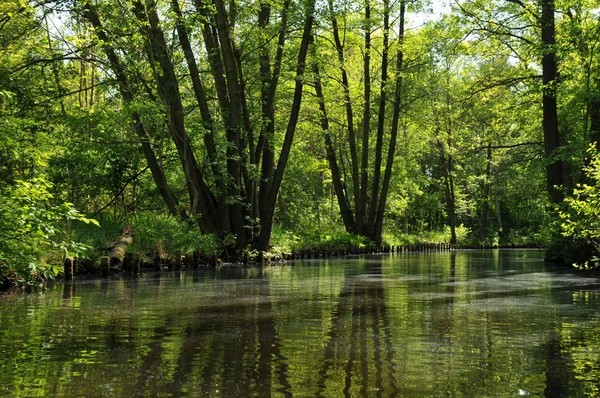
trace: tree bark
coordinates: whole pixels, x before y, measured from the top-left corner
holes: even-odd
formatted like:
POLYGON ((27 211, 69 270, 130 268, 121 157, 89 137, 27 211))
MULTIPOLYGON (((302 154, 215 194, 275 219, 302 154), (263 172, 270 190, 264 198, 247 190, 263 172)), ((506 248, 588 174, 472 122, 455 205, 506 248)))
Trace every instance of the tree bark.
POLYGON ((492 148, 490 142, 487 147, 487 154, 486 163, 485 178, 483 184, 483 197, 482 204, 481 225, 481 229, 480 236, 482 240, 485 240, 487 236, 487 222, 489 215, 490 188, 492 156, 492 148))
POLYGON ((402 84, 403 52, 406 0, 401 0, 400 8, 398 46, 396 58, 396 82, 394 91, 393 114, 391 124, 391 128, 390 139, 384 174, 377 212, 376 218, 374 223, 375 227, 373 236, 372 238, 376 244, 380 244, 382 235, 384 213, 386 205, 390 184, 395 153, 396 144, 399 126, 401 101, 402 97, 402 84))
POLYGON ((301 42, 298 56, 295 80, 296 78, 293 100, 284 140, 270 190, 266 210, 269 217, 260 218, 261 229, 257 244, 258 250, 268 250, 273 224, 273 218, 277 197, 281 184, 289 156, 294 137, 296 127, 298 120, 302 97, 306 59, 309 45, 311 41, 311 33, 314 19, 315 5, 315 0, 308 0, 305 20, 301 42))
MULTIPOLYGON (((371 50, 371 15, 370 0, 365 0, 365 20, 364 24, 365 42, 365 46, 363 63, 364 105, 363 122, 361 162, 360 168, 361 172, 359 210, 356 211, 361 214, 361 220, 357 223, 359 228, 357 232, 359 234, 368 236, 370 228, 369 222, 371 222, 370 216, 366 213, 370 202, 372 207, 376 202, 377 188, 378 181, 375 181, 375 175, 376 171, 374 171, 374 178, 372 186, 371 198, 367 197, 368 187, 368 171, 369 145, 371 110, 371 78, 370 74, 371 50)), ((383 66, 382 70, 387 68, 383 66)))
POLYGON ((334 40, 339 62, 344 96, 344 102, 346 113, 350 155, 351 171, 354 201, 355 215, 355 229, 354 233, 359 234, 363 230, 364 213, 361 199, 359 165, 356 144, 356 134, 354 126, 354 118, 349 86, 349 81, 345 65, 344 56, 344 49, 341 41, 337 19, 334 12, 333 1, 329 0, 328 3, 332 24, 334 40))
POLYGON ((230 229, 236 236, 237 247, 242 247, 246 242, 246 233, 242 207, 242 203, 237 199, 240 195, 242 186, 241 173, 241 134, 243 115, 239 74, 231 36, 230 35, 231 26, 228 21, 225 6, 222 0, 213 0, 216 11, 214 14, 223 62, 225 69, 225 73, 230 102, 229 117, 229 122, 225 129, 228 143, 227 150, 227 169, 231 182, 227 187, 231 228, 230 229))
POLYGON ((320 77, 318 63, 313 63, 313 71, 315 76, 315 80, 314 84, 321 114, 320 122, 323 131, 326 151, 326 156, 332 176, 332 183, 346 231, 353 234, 356 228, 353 214, 343 187, 342 178, 338 164, 329 128, 329 120, 327 115, 325 102, 320 77))
POLYGON ((369 213, 367 234, 373 241, 380 241, 380 237, 375 236, 379 201, 378 198, 380 187, 381 170, 383 157, 383 148, 386 104, 387 100, 386 89, 388 77, 389 30, 389 5, 387 0, 384 0, 384 14, 383 45, 381 73, 381 81, 376 139, 375 158, 369 213))
POLYGON ((545 151, 548 163, 546 167, 547 190, 551 200, 554 203, 560 203, 563 199, 563 194, 560 188, 564 185, 563 172, 563 162, 558 157, 559 155, 558 150, 561 146, 558 126, 557 103, 556 97, 557 71, 557 66, 555 42, 555 7, 554 0, 541 0, 542 11, 541 18, 541 30, 542 42, 544 53, 542 60, 543 90, 543 124, 545 151))
MULTIPOLYGON (((440 167, 444 182, 444 189, 448 222, 451 232, 451 237, 450 244, 454 245, 457 243, 456 230, 456 220, 455 201, 453 179, 453 171, 452 156, 447 154, 444 143, 443 143, 438 136, 437 141, 440 159, 440 167)), ((449 141, 448 145, 450 145, 449 141)))

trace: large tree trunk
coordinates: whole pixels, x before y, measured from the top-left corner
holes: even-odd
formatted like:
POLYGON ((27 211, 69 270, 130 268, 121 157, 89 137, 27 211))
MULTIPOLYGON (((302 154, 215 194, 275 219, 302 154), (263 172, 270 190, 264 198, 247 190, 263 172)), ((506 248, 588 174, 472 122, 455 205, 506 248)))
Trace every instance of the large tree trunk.
POLYGON ((487 147, 486 167, 485 174, 485 178, 483 182, 483 194, 481 219, 480 236, 482 240, 485 240, 487 236, 487 222, 489 215, 490 190, 491 182, 490 183, 491 175, 492 153, 491 143, 487 147))
POLYGON ((237 198, 241 195, 242 185, 241 162, 242 154, 240 138, 243 118, 242 97, 240 86, 240 80, 232 39, 230 35, 231 26, 228 21, 225 7, 222 0, 213 0, 216 11, 214 14, 225 72, 230 102, 229 123, 226 127, 228 144, 227 149, 227 168, 231 183, 227 184, 228 201, 230 222, 230 231, 236 235, 237 247, 243 247, 246 242, 246 231, 244 223, 244 215, 241 202, 237 198))
POLYGON ((389 5, 387 0, 384 0, 384 14, 383 47, 381 73, 381 80, 376 141, 375 154, 375 159, 368 221, 367 235, 374 241, 378 243, 381 239, 376 236, 376 220, 378 211, 377 208, 379 204, 378 196, 379 196, 381 173, 381 169, 383 157, 383 146, 385 121, 386 117, 385 112, 387 98, 386 91, 386 87, 388 79, 388 73, 389 33, 389 5))
POLYGON ((141 24, 141 30, 147 40, 147 53, 150 63, 157 63, 160 69, 154 71, 155 80, 165 108, 169 130, 178 152, 186 178, 190 200, 192 214, 196 219, 202 231, 209 233, 217 232, 216 221, 220 220, 216 206, 203 180, 202 174, 198 165, 185 128, 184 112, 179 89, 179 84, 160 25, 155 2, 151 0, 147 9, 139 0, 133 2, 133 12, 141 24))
MULTIPOLYGON (((300 45, 294 95, 281 151, 277 159, 275 150, 278 141, 275 136, 275 96, 282 67, 285 40, 290 31, 287 22, 291 0, 285 0, 279 14, 281 19, 275 48, 270 33, 271 4, 265 1, 258 12, 263 44, 257 50, 262 87, 261 104, 257 107, 246 102, 254 98, 245 92, 244 68, 255 66, 254 59, 243 54, 243 47, 236 48, 234 30, 237 11, 235 2, 194 0, 195 11, 200 16, 199 31, 201 32, 211 76, 202 75, 196 57, 203 53, 195 50, 191 41, 194 35, 180 1, 170 0, 170 16, 159 13, 156 0, 133 0, 130 10, 139 22, 137 26, 144 40, 147 65, 152 74, 153 82, 142 81, 148 100, 157 101, 153 94, 155 87, 159 94, 171 139, 176 149, 188 190, 192 215, 202 231, 234 236, 238 248, 253 240, 257 247, 264 250, 268 248, 277 198, 292 145, 301 103, 306 55, 310 42, 315 0, 308 0, 304 30, 300 45), (177 40, 170 43, 161 26, 161 18, 169 19, 173 18, 177 40), (188 131, 188 112, 198 109, 202 128, 188 131), (180 49, 189 75, 181 74, 175 55, 180 49), (181 82, 188 79, 193 97, 188 97, 181 82), (194 148, 196 131, 204 144, 202 149, 194 148), (252 122, 261 127, 258 140, 254 139, 252 122), (255 236, 258 217, 260 221, 260 236, 255 236), (249 113, 258 108, 256 116, 249 113), (216 102, 211 97, 212 93, 216 94, 216 102)), ((166 181, 150 145, 139 114, 134 113, 133 119, 137 133, 143 140, 143 149, 158 187, 172 212, 177 212, 179 207, 176 199, 166 185, 166 181)), ((117 51, 109 49, 117 40, 106 35, 100 38, 111 63, 119 67, 112 67, 118 81, 124 101, 133 101, 134 95, 130 93, 124 67, 110 58, 118 59, 117 51)), ((146 78, 141 70, 137 77, 146 78)), ((256 73, 247 73, 253 80, 256 73)))
POLYGON ((296 70, 294 95, 283 144, 274 174, 266 206, 266 211, 267 217, 261 217, 260 222, 261 228, 256 247, 260 250, 268 250, 273 224, 273 217, 277 198, 291 149, 298 120, 302 97, 306 59, 309 45, 311 41, 311 34, 314 18, 315 4, 315 0, 308 0, 302 37, 298 57, 296 70))
POLYGON ((318 64, 314 62, 313 69, 315 77, 315 89, 321 113, 321 125, 324 135, 325 146, 326 152, 326 156, 332 176, 332 183, 346 231, 349 233, 354 233, 356 228, 354 220, 354 216, 350 207, 348 199, 345 193, 342 181, 342 176, 338 164, 336 155, 331 136, 325 102, 320 78, 320 74, 318 64))
POLYGON ((383 179, 382 175, 386 121, 386 106, 388 99, 388 85, 390 14, 390 6, 388 0, 384 1, 383 18, 383 49, 381 57, 381 84, 379 92, 376 141, 374 151, 375 156, 372 181, 369 181, 369 166, 371 123, 371 63, 372 59, 371 36, 372 26, 370 0, 365 1, 365 6, 363 76, 363 105, 362 138, 360 166, 356 146, 356 136, 353 123, 353 114, 347 73, 344 64, 344 50, 332 1, 328 3, 332 25, 334 42, 340 64, 342 89, 344 97, 349 141, 352 192, 354 199, 354 214, 350 206, 351 201, 345 189, 345 183, 340 172, 332 142, 318 68, 314 69, 316 77, 315 86, 321 112, 321 124, 324 134, 326 153, 341 214, 346 229, 350 232, 366 236, 377 244, 381 243, 384 211, 389 190, 400 116, 400 106, 402 79, 400 75, 403 64, 403 49, 405 2, 401 1, 399 24, 398 48, 396 68, 396 83, 394 89, 393 115, 391 121, 391 131, 383 179))
POLYGON ((373 238, 376 244, 380 244, 382 235, 384 213, 386 205, 390 184, 394 159, 400 116, 400 111, 402 92, 403 45, 404 37, 406 0, 401 0, 400 9, 399 25, 398 48, 396 57, 396 82, 394 92, 393 112, 390 139, 385 169, 375 223, 373 238))
MULTIPOLYGON (((370 228, 369 224, 370 218, 367 214, 369 203, 374 203, 375 197, 368 198, 368 183, 369 167, 368 166, 371 111, 371 75, 370 71, 371 55, 371 13, 370 0, 365 0, 365 19, 364 24, 365 44, 363 64, 364 106, 363 119, 363 124, 360 172, 361 170, 359 207, 356 214, 360 214, 360 221, 356 220, 358 228, 357 233, 363 235, 368 236, 370 228)), ((379 174, 374 177, 372 194, 377 195, 378 183, 375 179, 379 174)), ((381 143, 378 140, 377 144, 381 143)), ((387 68, 386 65, 383 69, 387 68)))
POLYGON ((355 229, 354 233, 359 234, 363 228, 365 212, 361 199, 359 167, 356 143, 356 133, 354 128, 353 111, 350 93, 348 74, 346 70, 344 58, 344 50, 340 35, 338 23, 335 14, 333 6, 333 0, 328 1, 330 15, 332 23, 333 35, 341 73, 347 124, 349 145, 353 193, 354 198, 355 220, 355 229))
POLYGON ((545 151, 548 163, 546 167, 547 187, 550 198, 553 203, 560 203, 564 197, 560 187, 564 186, 563 171, 563 163, 558 157, 558 150, 561 146, 558 125, 556 90, 557 78, 557 66, 555 42, 555 7, 554 0, 542 0, 541 31, 542 41, 544 54, 542 59, 543 89, 543 124, 545 151))

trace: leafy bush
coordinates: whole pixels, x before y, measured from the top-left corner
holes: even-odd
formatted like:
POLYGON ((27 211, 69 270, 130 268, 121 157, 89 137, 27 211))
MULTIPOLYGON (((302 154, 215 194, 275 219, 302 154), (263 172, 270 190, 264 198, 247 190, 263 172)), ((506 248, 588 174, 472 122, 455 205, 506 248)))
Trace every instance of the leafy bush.
POLYGON ((35 285, 57 276, 62 270, 62 259, 67 256, 82 256, 90 247, 73 240, 69 224, 74 221, 94 224, 98 225, 97 221, 85 217, 75 209, 71 203, 54 204, 52 200, 53 196, 49 191, 52 185, 41 178, 28 181, 17 180, 14 185, 0 185, 0 270, 3 279, 11 284, 35 285))
POLYGON ((590 164, 585 169, 590 184, 578 184, 571 197, 566 198, 564 202, 564 207, 559 213, 561 221, 561 230, 563 237, 571 239, 575 242, 579 242, 580 247, 583 244, 588 247, 587 259, 575 265, 580 267, 587 268, 600 266, 600 154, 593 145, 588 151, 593 154, 590 164))

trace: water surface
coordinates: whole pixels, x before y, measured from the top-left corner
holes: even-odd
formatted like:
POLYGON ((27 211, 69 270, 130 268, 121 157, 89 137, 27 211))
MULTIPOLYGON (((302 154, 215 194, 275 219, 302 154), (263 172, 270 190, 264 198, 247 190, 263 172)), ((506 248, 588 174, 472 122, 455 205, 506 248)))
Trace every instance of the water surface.
POLYGON ((0 396, 31 396, 108 397, 131 396, 299 397, 510 396, 600 396, 600 283, 597 278, 544 266, 541 251, 505 250, 409 254, 392 256, 303 261, 267 268, 226 267, 194 271, 143 274, 136 278, 114 277, 108 281, 91 280, 53 286, 45 292, 0 297, 0 396))

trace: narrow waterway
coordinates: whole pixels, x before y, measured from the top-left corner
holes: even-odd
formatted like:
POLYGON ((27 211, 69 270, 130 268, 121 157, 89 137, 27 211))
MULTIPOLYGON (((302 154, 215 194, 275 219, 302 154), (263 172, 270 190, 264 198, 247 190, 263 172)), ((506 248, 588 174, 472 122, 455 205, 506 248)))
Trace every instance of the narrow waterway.
POLYGON ((295 397, 516 396, 600 396, 600 280, 592 277, 543 265, 541 250, 492 250, 404 254, 391 256, 299 261, 285 265, 263 268, 226 267, 194 271, 143 274, 135 278, 115 277, 109 280, 90 280, 52 286, 46 292, 0 297, 0 396, 132 397, 137 396, 295 397))

